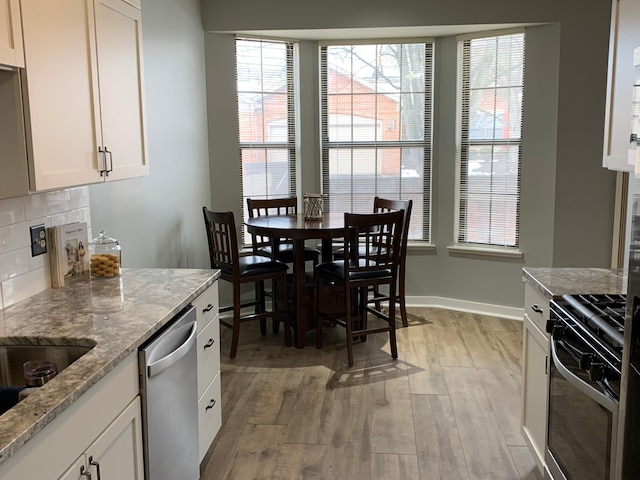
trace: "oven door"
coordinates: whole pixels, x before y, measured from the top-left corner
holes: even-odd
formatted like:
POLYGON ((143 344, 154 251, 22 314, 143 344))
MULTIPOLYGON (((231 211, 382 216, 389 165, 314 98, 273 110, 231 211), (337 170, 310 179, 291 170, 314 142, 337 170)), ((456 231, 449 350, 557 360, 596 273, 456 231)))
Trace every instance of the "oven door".
POLYGON ((551 359, 549 373, 548 421, 547 444, 545 455, 545 478, 556 480, 613 480, 618 410, 619 403, 611 389, 607 386, 605 373, 602 380, 593 381, 592 377, 600 377, 589 372, 590 364, 600 365, 597 355, 593 350, 568 328, 563 340, 550 339, 551 359))

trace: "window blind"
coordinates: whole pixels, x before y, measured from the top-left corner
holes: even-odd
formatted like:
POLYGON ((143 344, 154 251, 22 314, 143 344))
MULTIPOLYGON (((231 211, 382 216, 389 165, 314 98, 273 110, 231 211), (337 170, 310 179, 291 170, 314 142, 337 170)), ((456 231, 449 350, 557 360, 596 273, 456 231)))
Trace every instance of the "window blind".
POLYGON ((414 204, 410 227, 409 239, 430 240, 430 235, 433 54, 433 43, 406 43, 336 44, 320 46, 321 80, 322 189, 326 211, 368 213, 372 211, 374 196, 405 200, 412 199, 414 204))
MULTIPOLYGON (((246 198, 277 198, 295 195, 296 189, 294 82, 294 57, 295 43, 237 38, 235 43, 240 159, 243 218, 249 218, 246 209, 246 198)), ((250 238, 243 229, 243 242, 249 242, 250 238)))
POLYGON ((490 246, 509 248, 518 248, 519 242, 520 175, 521 169, 521 130, 525 37, 524 33, 510 34, 462 40, 459 45, 460 88, 461 104, 459 135, 460 139, 458 193, 459 207, 457 245, 490 246))

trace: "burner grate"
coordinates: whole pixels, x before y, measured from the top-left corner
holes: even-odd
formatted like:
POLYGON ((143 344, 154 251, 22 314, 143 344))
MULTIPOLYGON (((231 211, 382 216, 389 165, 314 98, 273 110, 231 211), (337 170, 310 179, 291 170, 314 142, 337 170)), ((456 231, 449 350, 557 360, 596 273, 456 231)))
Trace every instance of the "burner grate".
POLYGON ((577 295, 565 295, 558 302, 566 313, 570 315, 574 320, 581 323, 589 334, 603 342, 614 352, 621 356, 623 346, 625 313, 626 307, 626 296, 618 294, 581 294, 577 295))

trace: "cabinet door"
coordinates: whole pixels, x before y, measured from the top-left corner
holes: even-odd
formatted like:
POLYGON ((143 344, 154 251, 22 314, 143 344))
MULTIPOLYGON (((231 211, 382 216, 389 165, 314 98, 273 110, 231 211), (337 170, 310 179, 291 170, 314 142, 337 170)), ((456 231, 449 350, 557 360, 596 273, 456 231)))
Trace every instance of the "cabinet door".
POLYGON ((126 409, 121 413, 89 448, 86 453, 87 466, 94 478, 126 480, 144 480, 144 469, 142 443, 140 401, 140 397, 136 397, 126 409))
POLYGON ((0 0, 0 65, 4 65, 20 67, 24 67, 24 61, 20 15, 19 0, 0 0))
POLYGON ((547 391, 547 360, 548 348, 547 337, 533 323, 526 313, 524 319, 523 344, 523 394, 522 427, 523 434, 531 450, 537 465, 541 472, 543 471, 546 433, 547 391))
POLYGON ((609 56, 609 70, 607 90, 607 99, 605 119, 604 166, 614 170, 629 171, 633 172, 635 160, 630 154, 630 142, 634 77, 634 49, 640 46, 640 3, 636 0, 614 0, 613 2, 609 56))
POLYGON ((35 190, 52 189, 99 182, 97 147, 101 142, 97 135, 99 130, 98 101, 98 79, 94 61, 95 57, 95 36, 93 3, 85 0, 21 0, 25 56, 26 96, 27 106, 25 110, 28 141, 28 153, 33 167, 31 173, 31 187, 35 190))
POLYGON ((140 10, 121 0, 96 0, 96 32, 100 86, 101 118, 103 145, 109 152, 107 156, 108 180, 147 175, 143 94, 141 14, 140 10))
POLYGON ((221 427, 222 420, 221 411, 221 374, 218 372, 214 379, 204 393, 198 403, 199 443, 199 460, 202 461, 221 427))

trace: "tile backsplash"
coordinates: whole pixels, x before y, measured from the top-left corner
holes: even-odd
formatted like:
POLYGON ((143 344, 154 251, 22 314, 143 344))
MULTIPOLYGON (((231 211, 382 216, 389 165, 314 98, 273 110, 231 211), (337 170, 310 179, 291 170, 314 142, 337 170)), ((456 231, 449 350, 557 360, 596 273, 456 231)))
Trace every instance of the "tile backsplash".
POLYGON ((34 257, 31 256, 30 235, 29 227, 36 225, 43 224, 47 227, 76 222, 86 222, 91 232, 89 188, 85 187, 75 188, 0 200, 0 310, 51 287, 49 260, 48 253, 34 257))

